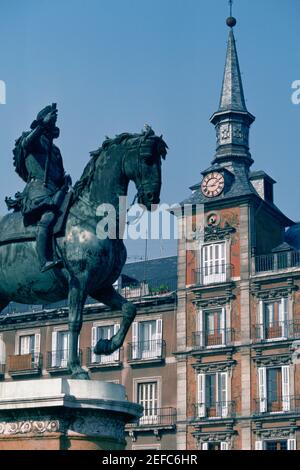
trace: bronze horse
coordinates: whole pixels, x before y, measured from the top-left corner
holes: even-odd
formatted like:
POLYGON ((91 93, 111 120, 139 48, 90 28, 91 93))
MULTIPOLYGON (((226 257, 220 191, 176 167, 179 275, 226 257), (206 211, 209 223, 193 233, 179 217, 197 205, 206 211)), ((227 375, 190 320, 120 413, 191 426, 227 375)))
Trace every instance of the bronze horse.
MULTIPOLYGON (((83 308, 88 295, 110 307, 122 310, 122 320, 119 331, 109 340, 99 340, 94 349, 96 354, 110 354, 121 347, 130 326, 136 316, 136 307, 125 299, 114 289, 113 284, 118 278, 125 263, 127 254, 122 237, 122 230, 117 229, 115 238, 98 239, 97 234, 97 226, 99 219, 97 208, 103 203, 113 205, 118 215, 119 209, 119 197, 127 195, 129 182, 133 181, 136 185, 138 202, 150 210, 159 202, 161 186, 161 158, 165 158, 167 151, 167 144, 151 130, 140 134, 123 133, 114 139, 106 139, 98 151, 91 153, 91 159, 87 165, 80 180, 75 184, 73 198, 66 222, 65 235, 56 239, 57 250, 64 263, 64 268, 41 273, 36 250, 36 241, 21 241, 0 245, 0 313, 12 301, 27 304, 47 304, 68 299, 69 313, 69 346, 68 365, 73 378, 88 379, 88 374, 80 365, 78 350, 78 339, 82 324, 83 308)), ((4 226, 0 219, 0 234, 4 226)), ((6 223, 11 215, 5 215, 6 223)), ((20 215, 20 231, 22 227, 22 220, 20 215)))

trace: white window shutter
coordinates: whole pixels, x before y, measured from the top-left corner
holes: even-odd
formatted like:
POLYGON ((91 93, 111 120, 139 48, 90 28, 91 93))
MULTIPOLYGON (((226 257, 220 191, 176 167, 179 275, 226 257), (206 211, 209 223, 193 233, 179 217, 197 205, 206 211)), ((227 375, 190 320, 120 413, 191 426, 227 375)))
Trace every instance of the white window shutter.
POLYGON ((228 374, 229 373, 226 372, 218 374, 218 381, 220 381, 220 385, 218 388, 218 394, 219 392, 218 400, 220 404, 221 416, 225 419, 228 415, 228 374))
POLYGON ((226 316, 225 308, 222 308, 221 317, 220 325, 222 338, 222 344, 225 345, 226 343, 226 330, 225 332, 226 325, 226 320, 225 316, 226 316))
POLYGON ((283 411, 289 411, 290 409, 290 367, 288 366, 282 366, 282 393, 283 407, 283 411))
POLYGON ((259 440, 255 442, 255 450, 261 451, 262 449, 263 451, 263 441, 259 440))
POLYGON ((0 335, 0 365, 5 364, 6 360, 6 352, 5 343, 4 343, 2 335, 0 335))
POLYGON ((198 406, 197 413, 198 417, 204 417, 205 415, 205 374, 199 373, 198 376, 198 406))
POLYGON ((208 442, 203 442, 202 445, 202 450, 208 450, 209 446, 208 442))
POLYGON ((91 330, 91 358, 90 356, 91 363, 93 363, 97 362, 97 357, 98 357, 94 352, 94 347, 96 346, 97 340, 97 327, 93 326, 91 330))
POLYGON ((199 335, 196 339, 196 346, 198 346, 203 347, 205 343, 204 336, 205 333, 204 328, 204 313, 202 309, 200 309, 198 315, 198 322, 197 327, 198 335, 199 335))
POLYGON ((297 450, 296 439, 288 439, 287 444, 287 449, 290 450, 297 450))
POLYGON ((138 357, 138 349, 139 351, 138 344, 138 322, 133 322, 132 325, 132 359, 137 359, 138 357))
POLYGON ((288 338, 288 330, 287 328, 288 322, 287 323, 288 318, 288 298, 282 298, 279 307, 279 320, 282 332, 282 337, 286 338, 287 336, 288 338))
POLYGON ((157 319, 156 322, 156 346, 155 348, 157 356, 160 357, 162 354, 162 319, 157 319))
POLYGON ((229 447, 228 442, 224 441, 222 442, 221 443, 221 450, 229 450, 229 447))
POLYGON ((19 355, 20 353, 20 345, 21 337, 17 335, 16 334, 15 341, 15 355, 19 355))
POLYGON ((264 321, 264 303, 261 299, 259 303, 258 320, 258 327, 257 332, 259 335, 259 339, 264 339, 264 326, 265 328, 264 321))
POLYGON ((36 333, 35 335, 34 342, 34 355, 33 360, 35 364, 39 365, 39 361, 40 347, 40 341, 41 337, 40 333, 36 333))
POLYGON ((52 334, 52 345, 51 362, 51 366, 56 368, 58 360, 57 347, 57 331, 53 331, 52 334))
MULTIPOLYGON (((112 355, 112 357, 113 361, 118 362, 120 359, 120 349, 117 349, 112 355)), ((118 323, 114 324, 114 334, 115 336, 120 328, 120 325, 121 324, 118 323)))
POLYGON ((40 341, 41 337, 40 333, 36 333, 35 335, 35 339, 34 350, 36 354, 40 353, 40 341))
POLYGON ((258 368, 259 390, 259 409, 261 413, 266 412, 267 397, 266 382, 266 369, 265 367, 262 367, 258 368))

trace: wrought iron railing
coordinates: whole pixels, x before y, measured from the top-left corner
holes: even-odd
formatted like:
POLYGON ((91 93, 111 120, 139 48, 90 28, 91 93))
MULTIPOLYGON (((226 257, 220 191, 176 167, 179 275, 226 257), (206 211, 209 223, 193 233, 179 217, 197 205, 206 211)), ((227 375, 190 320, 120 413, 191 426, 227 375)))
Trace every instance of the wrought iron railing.
POLYGON ((255 273, 270 272, 275 271, 282 270, 295 267, 300 267, 300 251, 290 251, 286 252, 274 253, 256 256, 254 259, 254 269, 255 273))
POLYGON ((195 419, 211 419, 215 418, 222 419, 234 417, 236 414, 236 407, 234 401, 218 401, 210 403, 195 403, 195 419))
POLYGON ((87 348, 87 365, 88 367, 92 367, 103 366, 113 364, 119 364, 123 359, 123 348, 121 348, 109 355, 98 355, 94 354, 93 349, 94 348, 87 348))
POLYGON ((273 339, 300 338, 300 320, 295 320, 291 321, 278 321, 267 324, 258 324, 253 327, 254 331, 254 337, 255 341, 269 341, 273 339))
POLYGON ((291 413, 300 411, 300 396, 286 395, 288 396, 278 396, 276 399, 272 398, 257 398, 254 400, 255 408, 255 414, 274 413, 291 413))
MULTIPOLYGON (((61 350, 57 350, 48 352, 47 357, 47 368, 48 370, 55 369, 68 369, 69 351, 68 349, 65 349, 61 350)), ((80 365, 82 362, 82 352, 83 351, 79 350, 79 355, 80 365)))
POLYGON ((222 346, 228 346, 232 344, 235 339, 235 329, 216 329, 214 330, 208 330, 200 332, 193 332, 193 347, 199 349, 197 348, 202 348, 222 346))
POLYGON ((129 285, 117 288, 119 292, 123 297, 127 298, 137 299, 145 297, 161 296, 176 291, 177 287, 177 279, 173 277, 171 278, 167 278, 163 281, 151 280, 138 283, 129 284, 129 285))
POLYGON ((8 357, 8 371, 11 373, 25 371, 36 370, 42 368, 42 355, 39 353, 27 353, 29 354, 12 355, 8 357))
POLYGON ((175 426, 177 418, 177 413, 176 408, 170 407, 158 408, 154 407, 149 409, 145 408, 142 417, 137 421, 126 426, 128 427, 135 427, 164 426, 168 427, 171 426, 175 426))
POLYGON ((166 348, 166 344, 164 340, 158 339, 157 340, 134 342, 135 343, 129 343, 128 348, 128 361, 143 360, 161 358, 161 359, 165 357, 166 348))
POLYGON ((226 282, 230 281, 233 275, 233 265, 229 264, 217 264, 215 265, 211 265, 203 267, 200 269, 193 271, 193 284, 204 286, 206 285, 217 284, 226 282))

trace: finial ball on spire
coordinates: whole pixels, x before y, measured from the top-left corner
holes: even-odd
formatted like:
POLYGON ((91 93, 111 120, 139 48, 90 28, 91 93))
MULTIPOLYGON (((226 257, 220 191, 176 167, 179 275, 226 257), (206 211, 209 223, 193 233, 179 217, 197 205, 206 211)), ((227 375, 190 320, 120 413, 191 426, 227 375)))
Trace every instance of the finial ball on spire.
POLYGON ((236 25, 237 21, 234 17, 231 16, 227 18, 226 22, 227 26, 230 26, 228 27, 232 28, 236 25))

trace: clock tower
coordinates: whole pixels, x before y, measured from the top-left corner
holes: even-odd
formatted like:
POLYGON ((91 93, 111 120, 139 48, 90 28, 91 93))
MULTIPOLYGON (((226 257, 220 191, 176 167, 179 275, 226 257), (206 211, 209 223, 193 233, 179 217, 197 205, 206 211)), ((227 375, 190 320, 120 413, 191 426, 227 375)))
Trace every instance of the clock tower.
MULTIPOLYGON (((181 422, 177 424, 177 448, 206 450, 215 449, 227 450, 261 448, 268 445, 263 443, 261 435, 268 434, 268 425, 258 423, 265 430, 253 431, 257 421, 251 418, 256 414, 254 403, 258 402, 262 413, 266 411, 264 403, 268 377, 277 372, 266 370, 270 363, 265 359, 258 358, 257 337, 263 342, 262 326, 269 323, 272 333, 276 314, 280 325, 292 317, 291 294, 287 294, 291 280, 286 281, 283 294, 278 279, 278 286, 274 289, 268 272, 287 266, 281 260, 292 259, 288 252, 291 248, 284 242, 285 227, 294 224, 275 205, 273 195, 274 180, 263 171, 249 171, 253 162, 249 148, 249 129, 256 118, 247 110, 233 29, 237 21, 231 16, 226 20, 229 31, 224 75, 218 109, 209 120, 216 128, 216 149, 211 165, 202 172, 202 181, 190 187, 193 193, 182 202, 176 212, 178 220, 179 233, 184 234, 178 241, 177 332, 177 412, 181 422), (261 272, 265 271, 267 275, 263 282, 261 272)), ((279 358, 276 363, 284 385, 279 389, 278 396, 289 388, 289 369, 279 358)), ((286 447, 295 445, 294 434, 291 430, 291 437, 286 447)))

